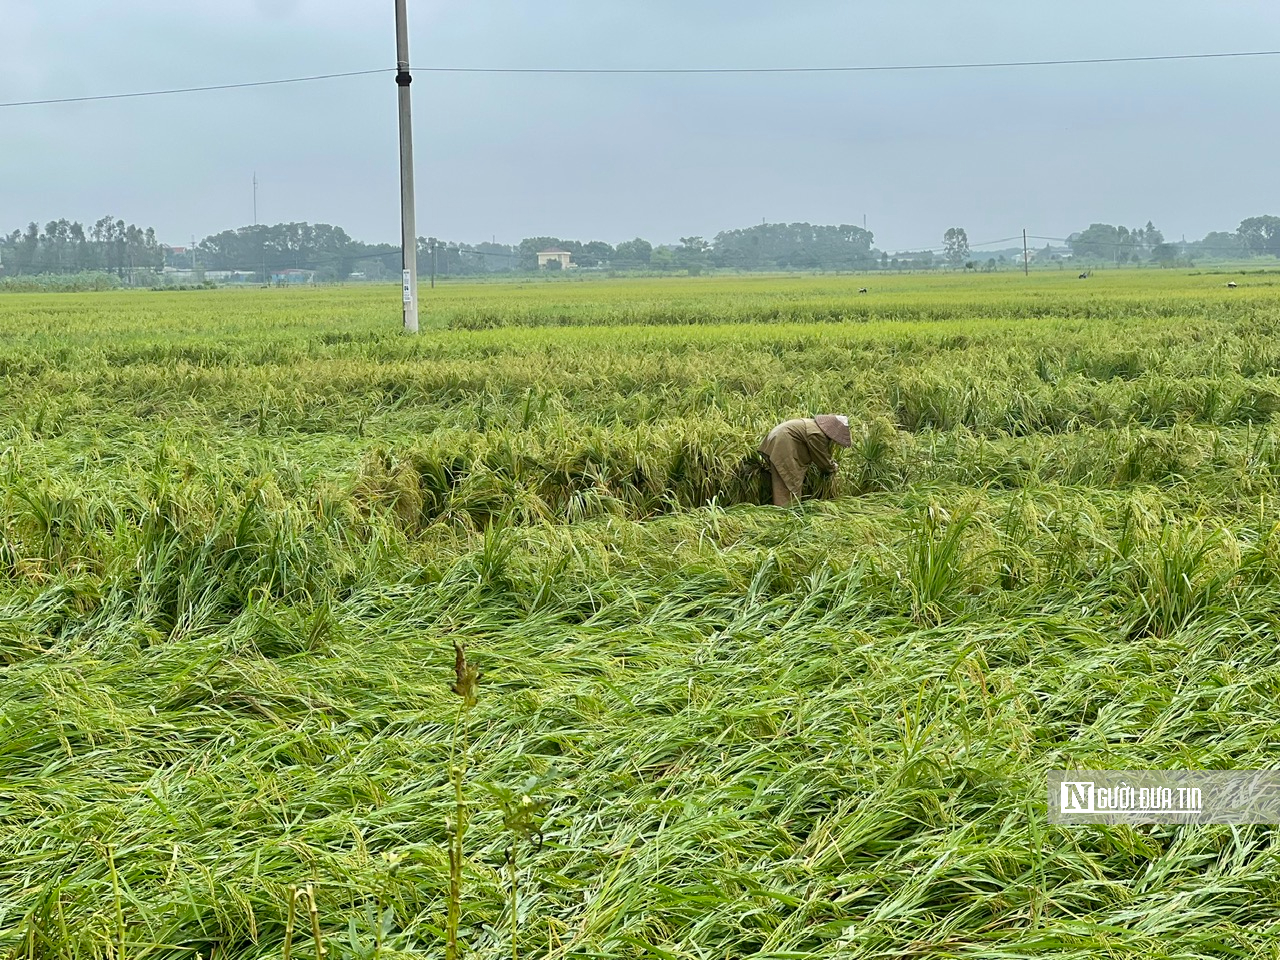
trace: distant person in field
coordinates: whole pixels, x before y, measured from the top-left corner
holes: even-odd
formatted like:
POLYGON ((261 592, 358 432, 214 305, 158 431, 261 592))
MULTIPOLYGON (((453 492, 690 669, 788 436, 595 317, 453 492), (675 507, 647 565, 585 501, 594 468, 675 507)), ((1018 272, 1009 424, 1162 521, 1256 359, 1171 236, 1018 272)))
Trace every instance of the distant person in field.
POLYGON ((798 418, 785 421, 772 429, 758 449, 769 461, 774 506, 787 506, 801 498, 805 476, 809 465, 814 464, 824 473, 835 473, 838 468, 831 455, 833 442, 847 448, 851 446, 851 435, 847 416, 823 414, 810 418, 798 418))

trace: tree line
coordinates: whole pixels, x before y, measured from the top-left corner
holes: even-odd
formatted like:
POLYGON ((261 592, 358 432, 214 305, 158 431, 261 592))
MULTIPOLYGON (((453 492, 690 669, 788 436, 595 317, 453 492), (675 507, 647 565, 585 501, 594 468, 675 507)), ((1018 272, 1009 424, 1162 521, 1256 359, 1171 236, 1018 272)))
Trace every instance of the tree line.
MULTIPOLYGON (((727 268, 745 270, 872 269, 880 253, 872 250, 872 233, 855 226, 827 226, 799 224, 769 224, 722 232, 710 241, 698 236, 682 237, 678 245, 655 245, 639 237, 613 245, 601 240, 582 241, 554 236, 530 237, 513 246, 491 242, 472 244, 427 237, 418 239, 418 267, 420 276, 471 276, 496 273, 537 271, 539 252, 554 249, 567 251, 575 268, 621 271, 685 271, 696 274, 706 270, 727 268)), ((287 268, 316 269, 320 280, 387 279, 399 274, 401 253, 397 244, 367 244, 351 239, 340 227, 304 224, 241 227, 203 239, 189 259, 209 270, 273 272, 287 268)))
MULTIPOLYGON (((105 271, 140 283, 167 267, 198 272, 240 272, 262 280, 289 269, 314 271, 317 280, 390 279, 401 269, 399 244, 368 244, 351 238, 342 228, 328 224, 292 223, 246 226, 207 236, 191 249, 161 246, 153 228, 141 228, 107 216, 89 228, 68 220, 51 221, 43 230, 35 223, 0 238, 0 272, 8 276, 105 271)), ((417 255, 420 275, 462 276, 538 270, 538 252, 554 248, 569 251, 574 267, 623 271, 685 271, 696 274, 709 269, 763 270, 874 269, 881 254, 872 249, 872 234, 860 227, 778 223, 720 232, 711 241, 698 236, 681 237, 679 245, 655 245, 639 237, 615 245, 599 240, 586 241, 549 236, 526 238, 516 245, 443 241, 433 237, 419 238, 417 255)))
POLYGON ((600 240, 585 242, 549 236, 529 238, 520 242, 517 269, 530 270, 537 268, 537 252, 548 249, 568 250, 575 265, 584 268, 654 271, 683 270, 696 274, 709 269, 760 271, 825 269, 840 270, 874 269, 881 254, 872 248, 873 233, 852 225, 829 226, 804 223, 767 223, 741 229, 722 231, 709 241, 701 236, 681 237, 679 245, 656 246, 639 237, 613 246, 600 240))
POLYGON ((1192 261, 1198 259, 1223 260, 1245 259, 1262 256, 1280 257, 1280 217, 1265 215, 1245 218, 1234 232, 1212 231, 1199 241, 1171 242, 1149 220, 1144 227, 1129 228, 1103 223, 1095 223, 1068 238, 1074 258, 1092 262, 1122 264, 1149 262, 1164 264, 1192 261))
MULTIPOLYGON (((292 223, 247 226, 207 236, 193 247, 174 248, 160 243, 153 227, 144 228, 109 215, 89 226, 65 219, 48 222, 42 229, 37 222, 0 236, 0 276, 22 277, 104 272, 130 284, 156 283, 166 267, 203 274, 210 271, 241 272, 261 281, 289 268, 313 271, 319 280, 347 280, 357 275, 371 279, 384 279, 398 274, 401 265, 399 244, 367 244, 350 237, 342 228, 326 224, 292 223)), ((419 267, 426 272, 434 263, 443 274, 462 274, 511 269, 515 248, 494 244, 441 244, 432 237, 419 240, 419 267)))
MULTIPOLYGON (((210 271, 237 272, 264 281, 284 270, 307 270, 319 281, 384 280, 399 276, 399 244, 369 244, 353 239, 340 227, 327 224, 293 223, 247 226, 214 234, 179 252, 158 242, 155 231, 106 215, 90 226, 63 219, 0 235, 0 275, 12 277, 48 274, 109 273, 130 284, 156 282, 166 266, 201 273, 210 271)), ((681 237, 678 245, 656 245, 639 237, 616 244, 548 236, 526 238, 516 245, 444 241, 434 237, 419 238, 417 254, 420 276, 466 276, 538 270, 538 253, 552 248, 567 251, 575 268, 656 272, 842 270, 976 268, 963 228, 949 228, 940 251, 903 252, 892 256, 873 247, 874 234, 858 226, 799 223, 764 223, 718 233, 709 240, 699 236, 681 237)), ((1172 244, 1152 222, 1133 228, 1097 222, 1066 239, 1075 260, 1120 264, 1280 256, 1280 216, 1258 216, 1243 220, 1235 232, 1212 232, 1200 241, 1172 244)))
POLYGON ((33 221, 25 230, 17 229, 6 235, 0 235, 0 267, 5 275, 72 274, 90 272, 113 273, 122 280, 143 272, 155 272, 164 266, 164 252, 153 228, 142 228, 111 216, 104 216, 87 228, 81 223, 63 219, 48 222, 43 229, 33 221))

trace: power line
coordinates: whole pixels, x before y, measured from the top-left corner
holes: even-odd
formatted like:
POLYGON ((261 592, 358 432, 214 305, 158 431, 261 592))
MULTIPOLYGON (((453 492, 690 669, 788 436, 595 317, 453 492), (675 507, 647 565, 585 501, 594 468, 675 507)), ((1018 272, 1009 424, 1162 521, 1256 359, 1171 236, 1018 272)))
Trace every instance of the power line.
MULTIPOLYGON (((679 68, 532 68, 498 67, 418 67, 413 72, 441 74, 603 75, 726 75, 825 74, 959 70, 1184 61, 1270 57, 1280 56, 1280 50, 1192 54, 1010 61, 844 66, 679 68)), ((0 108, 77 103, 153 97, 305 83, 396 72, 393 67, 260 81, 231 83, 115 94, 0 102, 0 108)))
POLYGON ((376 69, 261 81, 222 84, 116 94, 58 98, 0 103, 0 108, 102 101, 162 96, 294 84, 395 72, 394 69, 376 69))
POLYGON ((1015 61, 851 66, 691 68, 508 68, 486 67, 434 67, 414 68, 419 72, 509 74, 617 74, 621 75, 728 74, 848 73, 869 72, 947 70, 1151 62, 1278 56, 1280 50, 1194 54, 1015 61))

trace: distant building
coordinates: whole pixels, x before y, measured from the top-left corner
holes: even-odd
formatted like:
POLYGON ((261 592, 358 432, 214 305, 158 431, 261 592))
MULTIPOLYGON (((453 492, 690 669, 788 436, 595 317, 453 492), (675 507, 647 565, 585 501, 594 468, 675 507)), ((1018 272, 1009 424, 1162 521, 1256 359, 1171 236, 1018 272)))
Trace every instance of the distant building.
POLYGON ((571 259, 572 255, 571 252, 558 248, 551 248, 547 250, 540 251, 536 254, 539 269, 546 269, 548 263, 554 261, 558 262, 560 269, 568 269, 573 266, 571 259))
POLYGON ((313 283, 315 271, 300 269, 284 269, 271 272, 271 282, 276 285, 292 285, 313 283))
POLYGON ((178 284, 201 283, 207 281, 223 284, 246 284, 258 282, 258 275, 249 271, 230 270, 209 270, 167 266, 160 272, 167 282, 178 284))
POLYGON ((167 245, 162 245, 161 249, 164 254, 166 267, 190 267, 193 262, 192 257, 193 249, 182 245, 178 247, 167 245))

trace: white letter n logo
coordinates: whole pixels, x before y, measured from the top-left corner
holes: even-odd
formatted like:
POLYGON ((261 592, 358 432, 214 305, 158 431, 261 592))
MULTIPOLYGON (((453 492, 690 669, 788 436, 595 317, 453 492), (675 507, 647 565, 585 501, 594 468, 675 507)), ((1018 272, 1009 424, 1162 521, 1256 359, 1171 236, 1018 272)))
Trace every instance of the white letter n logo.
POLYGON ((1094 783, 1090 781, 1062 781, 1060 788, 1060 807, 1062 813, 1094 813, 1094 783))

